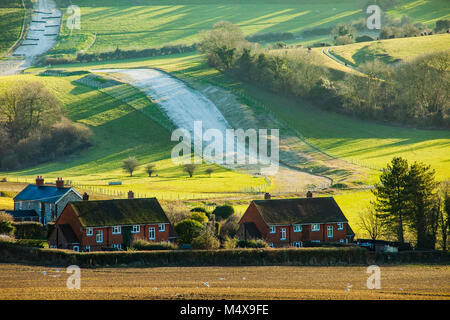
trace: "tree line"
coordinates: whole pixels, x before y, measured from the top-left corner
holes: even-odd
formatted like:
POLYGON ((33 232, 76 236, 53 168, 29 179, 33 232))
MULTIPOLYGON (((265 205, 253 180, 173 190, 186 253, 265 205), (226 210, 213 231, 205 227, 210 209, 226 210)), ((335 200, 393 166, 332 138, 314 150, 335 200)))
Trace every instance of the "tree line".
POLYGON ((204 54, 209 65, 218 69, 239 80, 251 82, 277 93, 297 98, 305 98, 312 101, 321 108, 364 118, 425 127, 450 128, 449 106, 450 78, 450 52, 439 52, 419 57, 413 60, 393 65, 389 65, 378 60, 365 63, 359 67, 367 76, 348 74, 342 79, 337 79, 324 67, 320 63, 316 54, 310 50, 302 48, 290 49, 278 49, 262 48, 258 44, 247 42, 238 26, 223 21, 214 25, 212 29, 202 33, 199 48, 204 54))

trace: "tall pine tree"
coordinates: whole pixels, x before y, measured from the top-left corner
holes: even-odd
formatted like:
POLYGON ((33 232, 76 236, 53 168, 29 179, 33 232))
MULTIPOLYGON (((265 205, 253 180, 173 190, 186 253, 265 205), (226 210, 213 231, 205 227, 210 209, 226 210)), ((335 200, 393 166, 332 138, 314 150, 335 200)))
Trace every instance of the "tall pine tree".
POLYGON ((408 190, 407 186, 408 180, 408 164, 407 160, 400 157, 395 157, 387 167, 380 176, 380 182, 376 184, 374 190, 371 192, 375 195, 376 200, 373 204, 381 223, 385 229, 396 235, 397 242, 404 243, 404 233, 409 214, 408 197, 408 190))

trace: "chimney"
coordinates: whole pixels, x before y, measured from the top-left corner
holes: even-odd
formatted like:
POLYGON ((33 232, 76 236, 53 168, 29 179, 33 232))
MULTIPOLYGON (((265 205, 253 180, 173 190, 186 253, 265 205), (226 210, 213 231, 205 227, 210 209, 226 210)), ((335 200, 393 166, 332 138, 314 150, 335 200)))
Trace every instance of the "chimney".
POLYGON ((313 196, 312 192, 310 191, 308 191, 306 195, 307 198, 312 198, 313 196))
POLYGON ((128 193, 128 199, 134 199, 134 195, 133 191, 130 190, 128 193))
POLYGON ((264 198, 266 200, 270 200, 271 198, 271 197, 270 193, 265 193, 264 198))
POLYGON ((85 192, 82 197, 83 201, 88 201, 89 199, 89 195, 85 192))
POLYGON ((56 187, 59 188, 63 188, 64 186, 64 180, 62 180, 62 177, 58 177, 56 181, 56 187))
POLYGON ((36 185, 39 186, 43 186, 44 184, 44 178, 43 180, 42 176, 37 176, 36 181, 36 185))

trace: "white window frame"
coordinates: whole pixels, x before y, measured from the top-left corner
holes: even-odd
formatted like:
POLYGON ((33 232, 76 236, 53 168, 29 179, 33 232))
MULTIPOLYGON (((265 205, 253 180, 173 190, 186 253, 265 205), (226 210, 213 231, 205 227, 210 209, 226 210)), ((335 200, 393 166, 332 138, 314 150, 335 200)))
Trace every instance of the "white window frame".
POLYGON ((311 227, 311 231, 314 232, 320 231, 320 224, 312 224, 311 227))
POLYGON ((103 243, 103 230, 98 230, 96 234, 96 242, 99 243, 103 243), (99 237, 100 235, 101 239, 99 241, 99 237))
POLYGON ((269 243, 269 247, 273 248, 274 246, 274 244, 273 243, 269 243))
POLYGON ((155 240, 156 238, 156 228, 154 227, 149 227, 149 240, 155 240), (151 234, 153 234, 153 237, 151 237, 151 234))
POLYGON ((281 228, 280 232, 281 234, 280 240, 286 240, 287 235, 287 231, 286 229, 288 228, 281 228))
POLYGON ((319 243, 322 241, 318 240, 311 240, 311 243, 319 243))
POLYGON ((333 226, 332 225, 328 225, 327 228, 327 237, 329 238, 333 238, 334 234, 333 226))
POLYGON ((112 248, 121 249, 122 249, 122 244, 112 244, 112 248))
POLYGON ((165 232, 165 224, 162 223, 158 225, 158 232, 165 232))
POLYGON ((73 251, 79 252, 80 250, 79 246, 73 246, 73 251))
POLYGON ((343 230, 344 228, 344 223, 340 222, 341 223, 337 223, 337 230, 343 230))
POLYGON ((134 225, 133 224, 131 233, 140 233, 140 225, 134 225))
POLYGON ((270 232, 271 234, 275 234, 276 232, 276 226, 270 226, 270 232))
POLYGON ((301 241, 296 241, 292 243, 292 246, 298 248, 302 247, 302 245, 301 241))
POLYGON ((113 226, 112 230, 112 234, 121 234, 121 226, 113 226))
POLYGON ((295 224, 293 230, 295 232, 302 232, 302 225, 298 224, 295 224))
POLYGON ((91 252, 91 249, 90 245, 86 245, 85 247, 85 251, 87 252, 91 252))
POLYGON ((86 236, 92 236, 93 234, 93 228, 89 227, 87 228, 86 229, 86 236))
POLYGON ((340 239, 340 243, 344 244, 342 243, 344 243, 344 239, 340 239))

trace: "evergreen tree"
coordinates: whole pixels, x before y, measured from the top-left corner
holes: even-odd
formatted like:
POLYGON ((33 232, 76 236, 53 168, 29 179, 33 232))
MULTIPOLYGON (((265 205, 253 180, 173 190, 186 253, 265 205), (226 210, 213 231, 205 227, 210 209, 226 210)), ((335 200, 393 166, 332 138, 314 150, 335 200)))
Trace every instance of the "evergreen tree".
POLYGON ((407 190, 408 165, 407 160, 400 157, 395 157, 387 167, 380 176, 380 182, 375 185, 375 189, 372 191, 376 198, 376 200, 373 204, 381 223, 386 230, 396 235, 397 239, 400 243, 404 243, 404 232, 409 212, 407 190))
POLYGON ((407 189, 409 212, 410 212, 408 224, 416 235, 417 244, 416 247, 423 249, 434 249, 435 247, 440 206, 436 200, 436 190, 437 184, 434 178, 435 171, 428 165, 416 162, 410 166, 407 178, 407 189))

